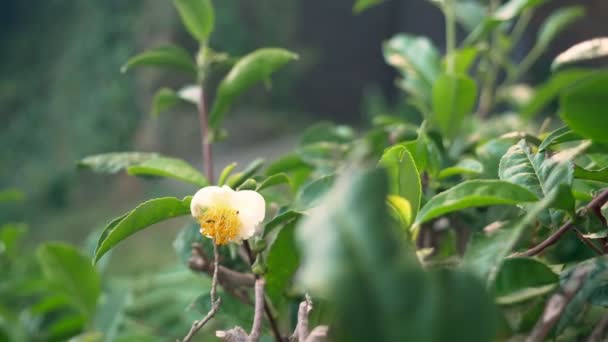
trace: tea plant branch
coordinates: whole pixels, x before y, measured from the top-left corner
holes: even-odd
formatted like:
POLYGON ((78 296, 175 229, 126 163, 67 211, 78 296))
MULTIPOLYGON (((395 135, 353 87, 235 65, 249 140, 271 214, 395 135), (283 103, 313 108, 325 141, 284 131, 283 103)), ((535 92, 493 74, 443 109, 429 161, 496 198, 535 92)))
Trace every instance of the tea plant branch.
POLYGON ((201 142, 203 162, 204 166, 205 174, 209 182, 213 184, 213 162, 211 144, 210 132, 208 120, 208 115, 205 94, 204 85, 201 81, 200 92, 200 96, 198 108, 199 120, 200 127, 201 133, 201 142))
POLYGON ((251 331, 249 337, 249 342, 256 342, 260 339, 263 320, 264 315, 265 299, 265 294, 264 290, 265 282, 264 278, 261 277, 255 280, 255 298, 254 317, 251 331))
MULTIPOLYGON (((255 277, 251 274, 238 272, 223 266, 219 265, 218 270, 218 282, 220 286, 233 288, 236 287, 253 287, 255 282, 255 277)), ((194 271, 208 273, 211 277, 215 271, 214 263, 209 260, 205 254, 200 243, 193 243, 192 248, 192 256, 189 261, 189 268, 194 271)))
MULTIPOLYGON (((550 236, 546 239, 537 245, 524 252, 514 254, 517 256, 533 256, 537 255, 541 253, 547 248, 551 246, 557 242, 566 232, 574 228, 574 221, 571 219, 550 236)), ((602 207, 608 200, 608 189, 605 189, 585 207, 579 211, 578 216, 583 216, 590 212, 594 212, 595 208, 602 207)))
POLYGON ((597 324, 591 334, 587 340, 587 342, 598 342, 602 341, 604 333, 608 327, 608 315, 604 315, 597 324))
POLYGON ((213 275, 210 293, 211 307, 210 311, 207 314, 202 320, 194 321, 189 332, 188 333, 181 342, 186 342, 190 341, 194 336, 217 312, 221 304, 221 297, 216 300, 218 280, 219 260, 219 250, 218 246, 214 241, 213 245, 214 257, 214 266, 213 275))
POLYGON ((295 342, 304 342, 309 334, 309 315, 313 308, 313 305, 310 296, 307 294, 304 301, 301 302, 299 306, 297 319, 297 323, 293 333, 289 340, 295 342))
POLYGON ((598 246, 589 239, 584 236, 576 227, 572 227, 573 230, 579 239, 580 240, 586 245, 592 249, 597 255, 603 255, 604 253, 598 246))
POLYGON ((541 317, 526 340, 526 342, 536 342, 545 341, 547 336, 550 332, 561 316, 563 312, 576 293, 582 286, 587 276, 590 271, 590 267, 581 267, 576 269, 575 269, 571 277, 559 291, 550 298, 541 317))

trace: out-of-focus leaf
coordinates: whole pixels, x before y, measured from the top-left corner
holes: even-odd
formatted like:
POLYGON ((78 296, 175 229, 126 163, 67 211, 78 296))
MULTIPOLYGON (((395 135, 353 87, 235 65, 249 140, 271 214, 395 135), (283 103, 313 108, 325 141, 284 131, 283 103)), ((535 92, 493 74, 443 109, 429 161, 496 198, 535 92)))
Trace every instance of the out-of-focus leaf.
POLYGON ((279 214, 272 219, 267 223, 266 223, 263 235, 265 237, 271 232, 282 225, 286 224, 297 219, 303 215, 301 213, 293 210, 289 210, 279 214))
POLYGON ((302 134, 300 138, 300 146, 321 142, 329 142, 341 144, 350 142, 354 139, 355 133, 351 127, 344 125, 336 125, 330 122, 320 122, 306 129, 302 134))
POLYGON ((540 5, 547 0, 509 0, 498 8, 493 15, 494 18, 498 20, 505 21, 511 20, 516 17, 520 15, 523 11, 531 9, 540 5))
POLYGON ((186 161, 180 159, 163 157, 156 157, 158 158, 149 159, 141 163, 127 167, 127 173, 131 175, 142 176, 153 176, 171 178, 179 180, 203 187, 209 184, 206 178, 186 161))
POLYGON ((539 147, 539 153, 544 151, 551 146, 567 142, 582 140, 585 139, 579 135, 575 133, 569 128, 566 125, 552 132, 544 139, 539 147))
POLYGON ((210 115, 209 120, 210 126, 217 129, 225 113, 234 102, 240 94, 258 82, 266 80, 276 71, 290 61, 297 59, 297 55, 287 50, 276 48, 263 48, 255 51, 241 58, 234 66, 225 78, 221 82, 218 88, 216 97, 210 115))
POLYGON ((215 21, 214 9, 211 0, 173 0, 185 27, 192 36, 194 38, 203 44, 207 41, 214 28, 214 19, 215 21))
POLYGON ((486 10, 482 4, 476 1, 460 1, 457 6, 454 7, 455 16, 457 21, 464 26, 467 31, 472 31, 483 21, 486 14, 486 10))
POLYGON ((182 264, 186 264, 190 258, 192 254, 192 244, 196 242, 202 242, 203 239, 200 230, 199 226, 194 222, 190 222, 183 227, 178 234, 175 239, 173 243, 173 247, 179 259, 182 264))
POLYGON ((36 255, 44 275, 54 291, 64 295, 73 305, 77 309, 88 318, 93 317, 101 290, 101 278, 88 258, 75 248, 67 244, 61 243, 48 243, 40 246, 37 251, 36 255))
POLYGON ((189 214, 191 197, 187 197, 182 200, 171 197, 164 197, 150 200, 141 204, 133 210, 113 221, 105 228, 99 240, 94 259, 95 263, 107 252, 120 242, 129 236, 156 223, 172 218, 189 214))
POLYGON ((437 78, 433 85, 432 94, 432 102, 434 114, 433 121, 437 124, 443 135, 450 137, 454 136, 460 129, 466 116, 471 113, 475 104, 477 97, 477 87, 474 81, 466 75, 453 75, 443 74, 437 78))
POLYGON ((158 116, 160 113, 169 109, 180 103, 190 103, 196 105, 200 102, 200 86, 195 85, 191 85, 183 88, 176 92, 169 88, 162 88, 157 91, 153 99, 151 112, 152 116, 158 116))
POLYGON ((387 202, 392 212, 397 218, 400 224, 404 229, 408 229, 410 227, 414 217, 412 206, 408 200, 398 195, 389 195, 387 198, 387 202))
POLYGON ((237 164, 238 163, 234 162, 228 165, 222 170, 218 179, 218 186, 221 186, 225 184, 228 178, 234 169, 237 165, 237 164))
POLYGON ((183 72, 189 75, 196 75, 197 70, 195 65, 193 59, 188 52, 180 47, 172 45, 167 45, 150 49, 135 56, 129 59, 126 64, 122 66, 121 71, 126 72, 131 69, 136 67, 149 66, 168 68, 183 72))
POLYGON ((605 168, 597 170, 588 170, 581 167, 577 165, 574 169, 574 177, 578 179, 582 179, 596 181, 606 183, 608 183, 608 168, 605 168))
POLYGON ((554 60, 551 67, 554 70, 564 65, 586 61, 598 58, 602 58, 608 56, 608 37, 604 37, 600 38, 596 38, 584 41, 573 46, 558 55, 554 60))
POLYGON ((488 206, 495 205, 516 205, 527 202, 533 202, 538 200, 537 196, 525 188, 509 182, 496 180, 471 180, 462 183, 443 192, 438 194, 429 200, 421 209, 416 219, 415 224, 421 224, 435 218, 449 213, 467 208, 488 206))
POLYGON ((294 153, 295 154, 289 154, 278 159, 269 165, 264 173, 268 176, 283 172, 284 173, 296 170, 311 167, 307 163, 303 161, 299 155, 294 153))
POLYGON ((271 176, 267 178, 259 183, 256 189, 258 192, 267 188, 278 185, 285 184, 289 184, 290 180, 288 176, 284 173, 280 173, 271 176))
MULTIPOLYGON (((454 73, 461 75, 467 75, 471 66, 476 59, 479 53, 478 49, 474 47, 466 47, 455 51, 453 58, 454 58, 454 73)), ((450 56, 445 56, 443 63, 445 72, 445 65, 447 65, 447 60, 450 56)))
MULTIPOLYGON (((578 134, 598 142, 604 143, 608 143, 608 115, 603 114, 608 106, 608 97, 605 96, 608 91, 608 73, 597 73, 599 74, 587 78, 571 88, 560 96, 560 116, 569 127, 578 134)), ((608 50, 608 38, 606 46, 608 50)))
POLYGON ((104 333, 102 341, 110 342, 114 341, 119 331, 120 326, 124 318, 126 309, 132 300, 132 298, 130 290, 125 288, 112 287, 110 291, 106 292, 100 299, 100 301, 93 324, 94 329, 104 333))
POLYGON ((0 226, 0 256, 7 255, 10 257, 17 257, 20 247, 23 238, 27 232, 27 225, 22 223, 8 223, 0 226))
MULTIPOLYGON (((512 146, 502 158, 499 167, 499 176, 501 180, 508 181, 512 183, 517 184, 533 192, 539 198, 543 198, 554 192, 558 193, 556 200, 552 205, 552 207, 565 210, 572 213, 574 209, 574 199, 570 191, 562 191, 564 186, 568 188, 572 185, 573 179, 573 165, 567 161, 558 161, 553 158, 547 158, 546 153, 540 153, 532 154, 525 140, 521 140, 518 144, 512 146)), ((540 219, 549 220, 548 216, 540 219)))
POLYGON ((393 195, 397 195, 408 201, 411 206, 411 217, 415 217, 420 207, 422 192, 422 187, 419 173, 414 160, 408 150, 403 145, 397 145, 386 150, 380 159, 379 164, 386 168, 389 178, 389 193, 393 195))
POLYGON ((494 292, 497 298, 497 302, 501 304, 514 304, 547 293, 555 287, 546 285, 557 285, 559 278, 547 265, 537 260, 528 258, 508 258, 503 263, 496 277, 494 292))
POLYGON ((584 17, 585 13, 585 10, 583 6, 570 6, 568 7, 560 8, 550 15, 543 23, 538 33, 537 44, 541 44, 543 50, 564 30, 571 24, 580 18, 584 17))
POLYGON ((278 305, 284 301, 284 292, 288 286, 291 279, 294 275, 299 265, 299 253, 296 247, 294 234, 297 220, 293 220, 281 229, 269 249, 266 258, 266 262, 267 272, 265 273, 266 285, 266 292, 274 304, 278 305))
POLYGON ((463 273, 448 271, 426 273, 421 270, 413 254, 408 254, 391 228, 384 202, 389 190, 388 181, 383 169, 364 171, 350 169, 348 174, 343 174, 321 204, 296 229, 297 240, 302 250, 302 267, 298 278, 307 291, 314 297, 331 298, 336 310, 335 320, 332 324, 332 336, 339 341, 470 341, 485 341, 495 337, 495 309, 476 280, 463 273), (461 315, 465 307, 476 312, 469 315, 461 315))
POLYGON ((17 189, 6 189, 1 191, 0 192, 0 205, 1 203, 14 202, 20 202, 24 201, 25 197, 25 194, 21 191, 17 189))
POLYGON ((293 206, 294 210, 299 211, 305 211, 318 205, 323 196, 329 191, 333 184, 335 179, 333 175, 328 175, 315 180, 304 186, 301 189, 296 195, 293 206))
POLYGON ((451 167, 446 168, 440 171, 439 176, 438 174, 439 179, 443 179, 451 177, 457 175, 466 175, 475 176, 479 175, 483 173, 484 169, 483 165, 478 161, 474 159, 466 158, 461 160, 455 165, 451 167))
POLYGON ((134 165, 140 164, 148 160, 159 157, 158 153, 134 152, 118 152, 114 153, 108 153, 89 156, 79 161, 77 165, 82 168, 88 168, 95 172, 104 173, 115 173, 134 165))
POLYGON ((242 171, 232 175, 226 180, 226 183, 230 188, 235 189, 242 185, 245 181, 253 176, 264 164, 264 159, 260 158, 254 160, 242 171))
POLYGON ((370 8, 378 5, 384 2, 386 0, 356 0, 356 1, 353 7, 353 12, 358 14, 370 8))

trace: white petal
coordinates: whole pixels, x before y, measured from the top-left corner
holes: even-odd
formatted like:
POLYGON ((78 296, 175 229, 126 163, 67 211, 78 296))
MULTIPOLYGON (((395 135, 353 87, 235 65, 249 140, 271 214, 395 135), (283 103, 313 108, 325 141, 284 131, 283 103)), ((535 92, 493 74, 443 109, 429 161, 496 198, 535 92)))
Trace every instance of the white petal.
POLYGON ((265 207, 265 200, 258 192, 248 190, 234 192, 230 198, 230 203, 229 205, 239 211, 239 217, 241 221, 241 233, 240 235, 242 239, 248 239, 255 233, 255 229, 258 224, 264 220, 266 208, 265 207))
POLYGON ((220 203, 227 203, 232 196, 231 195, 235 193, 233 190, 228 187, 209 186, 199 189, 193 197, 191 203, 191 212, 192 216, 196 217, 200 217, 202 214, 209 206, 220 203))

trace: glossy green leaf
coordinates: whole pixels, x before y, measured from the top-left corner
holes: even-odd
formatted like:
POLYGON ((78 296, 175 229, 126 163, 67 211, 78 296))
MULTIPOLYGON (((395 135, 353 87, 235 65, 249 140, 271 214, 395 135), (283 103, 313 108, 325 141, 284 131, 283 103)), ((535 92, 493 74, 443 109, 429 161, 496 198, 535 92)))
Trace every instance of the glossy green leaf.
POLYGON ((167 45, 150 49, 135 56, 129 59, 126 64, 122 66, 121 71, 126 72, 131 69, 137 67, 149 66, 167 68, 183 72, 190 75, 196 75, 197 70, 193 60, 189 53, 180 47, 172 45, 167 45))
POLYGON ((205 43, 208 39, 214 28, 214 19, 215 21, 214 9, 211 0, 174 0, 174 4, 178 11, 182 21, 185 27, 192 36, 201 43, 205 43))
POLYGON ((433 120, 438 126, 443 134, 450 137, 455 135, 461 127, 466 116, 472 113, 477 97, 477 87, 474 80, 464 75, 452 75, 444 74, 439 76, 433 85, 432 92, 432 102, 434 114, 433 120))
POLYGON ((474 159, 466 158, 461 160, 455 165, 444 169, 439 172, 438 178, 443 179, 458 175, 462 175, 475 176, 482 174, 484 170, 483 164, 474 159))
POLYGON ((561 194, 551 206, 571 212, 574 210, 574 200, 571 193, 565 192, 562 193, 560 187, 565 186, 569 188, 572 184, 573 180, 573 165, 567 161, 558 161, 553 158, 547 158, 546 153, 539 153, 533 154, 525 141, 523 140, 510 148, 500 161, 499 172, 500 179, 506 181, 519 185, 531 191, 539 198, 543 198, 556 191, 561 194))
POLYGON ((397 195, 407 200, 411 204, 412 217, 415 217, 420 207, 422 192, 422 188, 420 176, 414 160, 412 156, 404 146, 398 145, 386 150, 378 163, 386 169, 389 176, 389 194, 397 195))
POLYGON ((494 291, 498 303, 503 304, 512 304, 527 300, 534 297, 545 294, 553 290, 554 286, 558 283, 559 277, 546 265, 538 260, 527 258, 507 258, 502 265, 496 277, 494 291))
POLYGON ((585 10, 583 6, 570 6, 568 7, 560 8, 551 14, 543 23, 538 33, 537 44, 541 44, 543 50, 562 32, 570 25, 585 15, 585 10))
POLYGON ((156 157, 158 158, 149 159, 139 164, 127 167, 127 174, 139 176, 153 176, 171 178, 190 183, 198 186, 203 187, 209 184, 204 176, 187 162, 181 159, 162 157, 156 157))
POLYGON ((539 147, 539 153, 544 151, 551 146, 567 142, 582 140, 585 139, 574 132, 566 126, 556 130, 552 132, 544 139, 539 147))
POLYGON ((560 96, 560 116, 564 121, 574 132, 598 142, 604 143, 608 143, 608 115, 603 115, 608 106, 608 97, 605 95, 608 91, 608 73, 597 73, 597 74, 582 81, 560 96))
POLYGON ((353 12, 358 14, 370 8, 378 5, 384 2, 386 0, 356 0, 356 1, 353 7, 353 12))
POLYGON ((285 301, 285 292, 299 265, 299 253, 296 247, 295 238, 295 229, 297 220, 293 220, 280 230, 269 249, 266 259, 266 264, 267 270, 265 274, 266 284, 266 292, 276 306, 285 301))
POLYGON ((228 74, 221 82, 218 88, 216 97, 209 118, 210 126, 217 129, 225 113, 235 101, 239 95, 252 86, 257 83, 269 79, 272 74, 283 66, 288 62, 297 59, 297 55, 287 50, 276 48, 263 48, 255 51, 243 57, 236 63, 228 74))
POLYGON ((101 291, 101 280, 99 275, 95 269, 91 264, 89 258, 73 247, 67 244, 61 243, 47 243, 40 246, 36 253, 37 258, 45 278, 51 285, 52 290, 63 295, 83 314, 89 318, 93 317, 101 291))
POLYGON ((577 165, 574 169, 574 177, 578 179, 590 180, 604 183, 608 183, 608 167, 596 170, 588 170, 581 167, 577 165))
POLYGON ((150 200, 141 204, 133 210, 111 222, 104 230, 99 240, 95 253, 94 262, 96 262, 106 253, 120 242, 131 235, 156 223, 172 218, 189 214, 190 212, 190 203, 191 197, 187 197, 182 200, 170 197, 164 197, 150 200))
POLYGON ((264 164, 264 159, 258 158, 254 160, 242 171, 232 175, 226 180, 226 183, 230 188, 235 189, 242 185, 246 181, 250 178, 260 170, 264 164))
POLYGON ((77 165, 82 168, 88 168, 95 172, 104 173, 116 173, 131 166, 139 164, 151 159, 160 157, 157 153, 135 152, 118 152, 114 153, 108 153, 89 156, 79 161, 77 165))
POLYGON ((321 200, 325 194, 329 191, 333 184, 336 176, 330 175, 329 176, 325 176, 315 180, 303 186, 297 194, 293 205, 293 209, 297 211, 305 211, 318 205, 321 200))
POLYGON ((289 184, 290 180, 288 176, 284 173, 280 173, 271 176, 267 178, 259 183, 256 189, 258 192, 267 188, 283 184, 289 184))
POLYGON ((584 41, 571 47, 557 56, 552 63, 551 68, 554 70, 564 65, 587 61, 608 56, 608 39, 606 36, 601 38, 596 38, 584 41))
POLYGON ((221 172, 219 177, 218 180, 218 185, 221 186, 225 184, 228 178, 234 169, 237 165, 237 164, 238 163, 234 162, 224 167, 224 168, 221 172))
POLYGON ((421 208, 416 220, 415 224, 420 224, 449 213, 467 208, 497 205, 517 205, 526 202, 533 202, 538 200, 537 196, 525 188, 509 182, 496 180, 471 180, 459 184, 433 197, 421 208))

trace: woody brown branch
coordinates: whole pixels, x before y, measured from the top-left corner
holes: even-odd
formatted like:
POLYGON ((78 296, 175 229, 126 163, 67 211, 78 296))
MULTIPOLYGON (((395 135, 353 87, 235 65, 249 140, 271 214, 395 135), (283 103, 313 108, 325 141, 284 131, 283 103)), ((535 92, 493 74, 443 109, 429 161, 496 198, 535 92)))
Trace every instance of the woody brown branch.
MULTIPOLYGON (((220 265, 218 267, 218 282, 221 286, 226 288, 253 287, 255 283, 254 275, 235 271, 220 265)), ((208 259, 200 243, 193 243, 192 248, 192 256, 189 261, 189 268, 194 271, 208 273, 211 277, 214 272, 214 265, 213 261, 208 259)))

